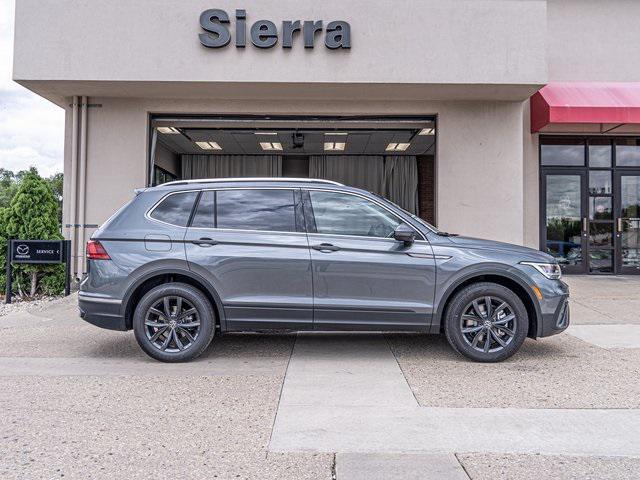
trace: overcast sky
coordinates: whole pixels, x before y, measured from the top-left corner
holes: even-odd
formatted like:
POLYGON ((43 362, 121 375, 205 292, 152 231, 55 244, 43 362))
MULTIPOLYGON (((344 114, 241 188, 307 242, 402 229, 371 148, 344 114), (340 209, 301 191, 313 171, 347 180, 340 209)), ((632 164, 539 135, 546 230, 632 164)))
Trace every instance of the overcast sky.
POLYGON ((15 171, 24 170, 34 165, 44 177, 63 171, 64 114, 63 110, 50 102, 43 99, 12 81, 13 24, 14 18, 14 0, 0 0, 0 167, 15 171))

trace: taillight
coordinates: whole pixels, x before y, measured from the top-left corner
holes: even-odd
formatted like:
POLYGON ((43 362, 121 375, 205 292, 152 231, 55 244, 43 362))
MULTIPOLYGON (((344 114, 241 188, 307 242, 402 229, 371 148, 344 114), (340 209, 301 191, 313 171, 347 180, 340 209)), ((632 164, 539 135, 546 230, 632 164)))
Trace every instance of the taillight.
POLYGON ((88 240, 86 247, 86 255, 88 259, 93 260, 110 260, 110 257, 105 249, 99 241, 95 240, 88 240))

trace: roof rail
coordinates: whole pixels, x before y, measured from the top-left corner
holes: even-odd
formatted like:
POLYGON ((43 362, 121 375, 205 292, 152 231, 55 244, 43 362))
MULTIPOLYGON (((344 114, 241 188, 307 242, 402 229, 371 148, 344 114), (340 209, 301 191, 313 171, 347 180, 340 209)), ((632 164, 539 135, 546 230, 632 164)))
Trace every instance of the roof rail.
POLYGON ((341 186, 345 186, 342 184, 334 181, 322 179, 302 178, 280 177, 237 177, 235 178, 216 178, 200 179, 180 180, 164 183, 157 186, 179 185, 183 185, 199 183, 220 183, 243 182, 285 182, 300 183, 320 183, 341 186))

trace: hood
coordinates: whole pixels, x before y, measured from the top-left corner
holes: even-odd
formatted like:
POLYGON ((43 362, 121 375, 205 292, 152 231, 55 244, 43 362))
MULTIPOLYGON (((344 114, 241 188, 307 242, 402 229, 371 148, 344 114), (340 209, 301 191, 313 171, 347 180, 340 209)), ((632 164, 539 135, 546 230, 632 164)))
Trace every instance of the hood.
POLYGON ((449 238, 452 243, 461 247, 473 249, 480 249, 488 251, 497 251, 520 256, 522 260, 552 263, 556 260, 550 255, 541 251, 531 248, 503 242, 462 236, 451 236, 449 238))

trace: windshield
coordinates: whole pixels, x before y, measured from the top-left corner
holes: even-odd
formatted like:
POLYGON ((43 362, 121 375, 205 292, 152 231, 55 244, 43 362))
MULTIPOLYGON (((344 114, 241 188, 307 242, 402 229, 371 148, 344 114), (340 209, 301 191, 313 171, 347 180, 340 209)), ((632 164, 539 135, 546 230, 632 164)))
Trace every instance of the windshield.
POLYGON ((427 228, 435 233, 440 233, 440 231, 434 226, 427 222, 423 219, 409 212, 394 202, 386 198, 385 198, 378 194, 373 192, 369 192, 375 196, 385 202, 392 205, 403 212, 414 220, 427 228))

